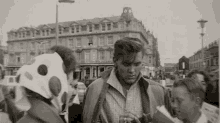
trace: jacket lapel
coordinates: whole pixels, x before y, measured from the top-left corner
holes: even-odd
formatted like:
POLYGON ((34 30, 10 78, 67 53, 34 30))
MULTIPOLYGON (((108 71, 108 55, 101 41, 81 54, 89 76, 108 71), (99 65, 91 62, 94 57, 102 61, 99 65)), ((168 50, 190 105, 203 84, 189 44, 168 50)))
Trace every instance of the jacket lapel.
POLYGON ((53 110, 49 105, 39 100, 31 100, 31 104, 32 106, 30 110, 28 111, 28 115, 30 115, 30 116, 35 118, 37 120, 41 121, 45 123, 64 123, 64 122, 58 114, 58 113, 53 110))

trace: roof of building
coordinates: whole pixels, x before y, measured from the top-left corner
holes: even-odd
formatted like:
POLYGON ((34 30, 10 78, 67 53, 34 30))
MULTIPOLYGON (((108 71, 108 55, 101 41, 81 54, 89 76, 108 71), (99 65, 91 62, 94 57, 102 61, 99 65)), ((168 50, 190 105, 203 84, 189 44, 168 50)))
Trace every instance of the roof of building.
MULTIPOLYGON (((98 24, 106 21, 109 22, 119 22, 124 19, 120 16, 113 16, 111 17, 104 17, 100 18, 86 19, 74 21, 70 21, 60 22, 57 24, 62 27, 68 27, 72 25, 81 25, 94 24, 98 24)), ((56 23, 50 23, 48 24, 42 24, 36 27, 31 26, 29 27, 20 27, 20 28, 16 30, 17 29, 13 29, 9 32, 19 31, 32 30, 40 29, 38 30, 45 28, 54 28, 56 27, 56 23)), ((133 17, 132 20, 134 20, 140 22, 140 21, 133 17)))

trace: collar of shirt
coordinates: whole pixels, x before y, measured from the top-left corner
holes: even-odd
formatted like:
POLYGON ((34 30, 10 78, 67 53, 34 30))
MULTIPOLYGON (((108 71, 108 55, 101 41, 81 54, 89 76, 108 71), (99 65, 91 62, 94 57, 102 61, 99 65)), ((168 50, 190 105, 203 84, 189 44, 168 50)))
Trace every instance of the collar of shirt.
POLYGON ((199 118, 196 123, 207 123, 208 120, 207 119, 206 115, 202 112, 201 111, 201 116, 199 118))
MULTIPOLYGON (((124 92, 123 89, 123 88, 118 79, 116 76, 115 69, 113 68, 107 81, 107 83, 117 90, 118 91, 125 97, 126 97, 124 92)), ((138 82, 136 82, 131 86, 130 90, 131 89, 135 86, 136 86, 138 82)), ((140 74, 138 80, 139 81, 141 77, 141 76, 140 74)))

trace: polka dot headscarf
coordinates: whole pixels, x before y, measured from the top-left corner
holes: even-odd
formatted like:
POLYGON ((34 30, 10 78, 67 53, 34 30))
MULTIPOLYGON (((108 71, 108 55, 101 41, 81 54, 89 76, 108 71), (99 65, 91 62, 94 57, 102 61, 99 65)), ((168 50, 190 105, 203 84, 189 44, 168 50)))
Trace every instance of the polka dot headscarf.
POLYGON ((54 54, 44 54, 36 57, 32 60, 26 65, 23 66, 18 70, 16 80, 20 86, 16 88, 16 92, 15 103, 17 107, 21 110, 25 111, 29 110, 31 105, 26 97, 26 95, 24 91, 24 87, 42 96, 47 99, 50 99, 52 104, 57 108, 59 112, 62 112, 62 105, 66 104, 69 101, 67 100, 68 94, 67 96, 68 89, 67 76, 64 72, 63 67, 63 62, 61 58, 57 53, 52 53, 54 54))

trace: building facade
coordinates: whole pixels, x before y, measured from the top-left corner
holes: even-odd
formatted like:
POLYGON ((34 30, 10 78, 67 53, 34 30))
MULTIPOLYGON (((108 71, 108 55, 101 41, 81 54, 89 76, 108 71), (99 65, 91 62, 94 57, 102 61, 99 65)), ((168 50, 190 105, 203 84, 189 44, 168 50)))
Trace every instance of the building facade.
POLYGON ((219 64, 218 61, 219 63, 218 57, 219 59, 219 39, 211 43, 207 46, 204 49, 204 60, 205 66, 203 66, 202 59, 202 54, 201 50, 200 50, 195 53, 190 57, 189 58, 189 69, 191 70, 195 69, 204 70, 208 72, 214 71, 214 70, 218 69, 219 64))
MULTIPOLYGON (((86 19, 77 21, 63 22, 59 23, 59 38, 58 45, 66 46, 72 49, 79 63, 80 71, 80 79, 84 79, 87 78, 91 79, 95 79, 100 76, 100 73, 107 69, 111 68, 113 65, 112 57, 113 59, 113 50, 115 41, 121 38, 126 37, 135 37, 141 39, 145 43, 146 53, 144 56, 144 66, 154 67, 154 60, 153 46, 154 40, 148 40, 152 37, 149 33, 145 28, 141 21, 137 20, 133 15, 131 8, 125 7, 122 12, 121 16, 117 16, 102 18, 86 19)), ((54 24, 44 24, 37 27, 22 27, 16 30, 11 30, 8 34, 8 54, 6 55, 8 59, 7 66, 7 71, 15 71, 24 64, 31 59, 40 54, 45 53, 47 49, 57 44, 55 36, 56 32, 55 27, 57 26, 54 24)), ((147 71, 143 67, 143 72, 147 71)))

